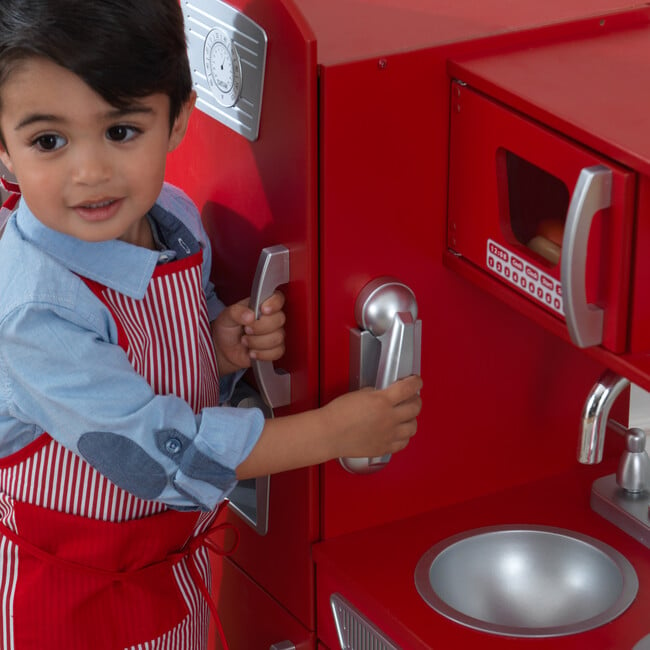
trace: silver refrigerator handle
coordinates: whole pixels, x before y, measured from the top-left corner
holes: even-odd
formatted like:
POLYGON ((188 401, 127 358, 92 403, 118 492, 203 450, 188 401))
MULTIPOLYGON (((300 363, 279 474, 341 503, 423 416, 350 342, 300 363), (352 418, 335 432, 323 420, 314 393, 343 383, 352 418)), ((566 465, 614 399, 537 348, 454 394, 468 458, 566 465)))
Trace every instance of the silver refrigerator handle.
MULTIPOLYGON (((251 292, 250 307, 259 319, 262 302, 271 296, 278 286, 288 283, 290 278, 289 251, 285 246, 278 245, 264 248, 260 254, 251 292)), ((282 369, 275 370, 271 361, 252 361, 252 367, 259 390, 265 402, 272 408, 288 405, 291 400, 291 375, 282 369)))
POLYGON ((612 171, 603 164, 581 169, 572 197, 567 214, 562 244, 561 265, 561 283, 566 323, 570 337, 574 344, 582 348, 600 345, 603 339, 604 310, 587 302, 585 281, 586 282, 587 248, 593 218, 597 211, 611 207, 612 171))
MULTIPOLYGON (((370 282, 361 290, 355 305, 355 316, 360 329, 352 329, 350 335, 350 388, 354 390, 370 386, 381 389, 408 375, 420 373, 421 351, 421 321, 417 319, 417 303, 413 291, 406 285, 392 278, 380 277, 370 282)), ((339 459, 342 466, 351 473, 366 474, 381 470, 390 460, 391 454, 379 457, 357 458, 344 457, 339 459)))

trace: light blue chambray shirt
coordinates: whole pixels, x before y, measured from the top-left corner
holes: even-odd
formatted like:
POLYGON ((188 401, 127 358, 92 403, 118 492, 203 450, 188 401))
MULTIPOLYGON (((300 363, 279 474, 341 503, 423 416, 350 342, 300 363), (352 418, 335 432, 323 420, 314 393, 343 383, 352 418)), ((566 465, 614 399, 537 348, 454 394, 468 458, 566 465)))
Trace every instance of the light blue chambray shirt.
MULTIPOLYGON (((264 422, 261 410, 222 406, 205 409, 197 416, 182 398, 156 395, 145 379, 136 372, 117 343, 117 327, 108 309, 95 297, 77 273, 134 298, 143 298, 156 264, 203 249, 203 281, 211 320, 223 309, 209 280, 211 250, 196 207, 184 193, 167 183, 150 215, 168 250, 154 251, 117 241, 86 242, 50 229, 36 219, 23 199, 8 222, 0 243, 0 459, 22 449, 46 431, 62 445, 85 458, 111 481, 141 498, 158 500, 178 509, 212 509, 229 494, 236 484, 234 469, 246 458, 259 438, 264 422)), ((222 378, 222 396, 227 398, 237 377, 222 378)))

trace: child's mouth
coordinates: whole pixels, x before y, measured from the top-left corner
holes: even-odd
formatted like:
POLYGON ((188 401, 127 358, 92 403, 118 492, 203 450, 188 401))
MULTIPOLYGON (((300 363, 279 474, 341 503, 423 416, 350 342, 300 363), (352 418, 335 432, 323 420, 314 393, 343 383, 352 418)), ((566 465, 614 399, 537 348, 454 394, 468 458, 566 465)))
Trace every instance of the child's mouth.
POLYGON ((121 204, 121 199, 104 199, 96 201, 90 201, 76 206, 75 209, 81 218, 87 221, 101 221, 109 219, 115 215, 121 204))
POLYGON ((87 209, 101 208, 111 204, 114 201, 110 200, 104 200, 106 201, 102 201, 94 203, 90 203, 82 205, 81 207, 87 209))

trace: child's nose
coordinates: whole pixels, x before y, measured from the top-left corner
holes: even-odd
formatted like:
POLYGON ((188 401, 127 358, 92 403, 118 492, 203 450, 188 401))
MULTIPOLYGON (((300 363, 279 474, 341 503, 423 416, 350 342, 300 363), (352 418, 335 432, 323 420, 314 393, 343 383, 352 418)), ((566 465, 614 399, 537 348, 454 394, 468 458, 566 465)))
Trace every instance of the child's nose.
POLYGON ((73 164, 71 176, 73 182, 88 185, 95 185, 108 180, 111 174, 111 170, 110 163, 101 145, 97 145, 90 143, 81 143, 76 146, 73 158, 73 164))

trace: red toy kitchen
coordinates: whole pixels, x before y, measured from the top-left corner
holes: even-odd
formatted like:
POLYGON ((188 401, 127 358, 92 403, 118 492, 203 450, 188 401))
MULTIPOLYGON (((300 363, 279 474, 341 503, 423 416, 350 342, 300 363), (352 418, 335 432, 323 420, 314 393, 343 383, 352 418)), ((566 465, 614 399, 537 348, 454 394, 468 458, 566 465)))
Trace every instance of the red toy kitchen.
POLYGON ((417 434, 406 449, 389 458, 347 459, 245 482, 233 494, 227 515, 241 537, 234 553, 213 563, 214 593, 230 650, 365 650, 539 647, 626 650, 650 648, 650 462, 645 450, 644 399, 650 388, 650 201, 650 3, 619 0, 489 0, 182 0, 197 103, 185 141, 170 159, 166 178, 185 189, 198 205, 212 242, 216 290, 226 302, 282 290, 287 297, 287 353, 278 363, 255 368, 238 406, 263 405, 268 418, 315 407, 354 387, 383 385, 415 371, 425 379, 417 434))

